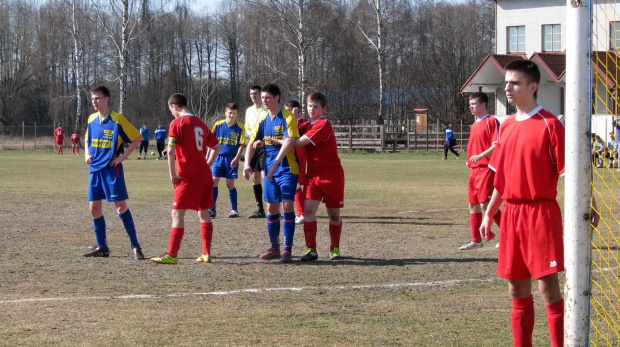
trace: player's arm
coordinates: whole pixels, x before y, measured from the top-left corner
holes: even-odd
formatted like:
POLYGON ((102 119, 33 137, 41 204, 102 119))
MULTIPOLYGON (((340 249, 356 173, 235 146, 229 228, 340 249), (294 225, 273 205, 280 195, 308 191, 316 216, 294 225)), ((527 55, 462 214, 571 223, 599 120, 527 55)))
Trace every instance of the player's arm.
POLYGON ((481 159, 491 155, 493 152, 496 146, 496 143, 495 143, 485 150, 485 151, 478 155, 472 155, 470 158, 470 160, 473 164, 481 159))
POLYGON ((493 217, 501 205, 503 201, 499 192, 494 188, 493 193, 484 215, 480 229, 481 234, 482 238, 489 241, 495 238, 495 234, 491 232, 491 228, 493 221, 493 217))
POLYGON ((88 131, 87 131, 84 138, 84 151, 85 161, 87 164, 91 164, 92 162, 92 158, 89 149, 89 136, 88 131))
POLYGON ((213 147, 210 147, 206 157, 207 163, 211 167, 213 163, 217 157, 221 149, 221 144, 219 143, 213 147))
MULTIPOLYGON (((293 147, 302 147, 307 145, 311 143, 310 139, 307 136, 303 135, 302 137, 296 138, 295 139, 293 147)), ((285 140, 283 139, 265 138, 264 141, 267 142, 271 143, 273 145, 283 145, 285 140)))
POLYGON ((275 172, 275 171, 281 162, 294 147, 295 141, 298 138, 286 138, 283 143, 272 165, 267 174, 267 180, 271 181, 275 172))
POLYGON ((132 141, 128 148, 124 152, 121 156, 113 158, 109 165, 110 166, 116 167, 120 164, 139 146, 141 141, 142 141, 142 137, 140 134, 137 138, 132 141))
POLYGON ((240 144, 236 155, 231 162, 231 168, 239 167, 238 166, 239 162, 242 154, 243 154, 245 147, 245 145, 244 144, 240 144))
POLYGON ((168 154, 168 164, 169 174, 173 187, 177 187, 180 182, 181 177, 177 175, 176 168, 176 157, 175 148, 176 144, 174 139, 172 137, 169 141, 167 148, 168 154))

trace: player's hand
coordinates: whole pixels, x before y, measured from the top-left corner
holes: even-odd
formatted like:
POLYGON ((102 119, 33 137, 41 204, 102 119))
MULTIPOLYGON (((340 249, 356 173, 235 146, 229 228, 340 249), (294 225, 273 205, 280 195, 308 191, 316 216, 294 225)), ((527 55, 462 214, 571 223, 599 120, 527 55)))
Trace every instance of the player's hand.
POLYGON ((92 162, 92 156, 90 155, 85 155, 85 161, 87 164, 91 164, 92 162))
POLYGON ((113 167, 117 168, 116 167, 124 161, 124 159, 121 155, 121 157, 114 157, 109 164, 109 166, 113 167))
POLYGON ((481 157, 480 155, 472 155, 470 158, 470 162, 475 163, 482 158, 481 157))
POLYGON ((239 163, 239 159, 237 158, 235 158, 231 161, 230 166, 231 168, 235 168, 238 167, 239 163))
POLYGON ((491 227, 493 222, 493 219, 489 217, 485 214, 483 218, 482 223, 479 230, 480 230, 481 236, 483 239, 489 241, 494 239, 495 238, 495 234, 491 231, 491 227))
POLYGON ((245 166, 243 171, 243 175, 246 180, 249 180, 251 172, 251 168, 246 166, 245 166))
POLYGON ((177 176, 176 175, 171 177, 171 181, 173 185, 174 188, 176 188, 180 183, 183 177, 177 176))
POLYGON ((275 172, 276 168, 276 165, 272 165, 272 166, 268 172, 266 176, 269 181, 271 181, 273 180, 273 176, 275 172))
POLYGON ((296 116, 294 117, 299 118, 299 116, 300 112, 298 107, 294 107, 292 110, 292 113, 296 116))
POLYGON ((259 148, 264 147, 264 142, 260 140, 256 140, 258 141, 255 141, 252 145, 254 149, 258 149, 259 148))
POLYGON ((596 228, 598 225, 600 219, 600 215, 599 215, 595 198, 592 195, 591 204, 591 223, 593 228, 596 228))
POLYGON ((272 145, 282 145, 283 143, 283 141, 278 139, 272 138, 265 138, 264 141, 271 144, 272 145))

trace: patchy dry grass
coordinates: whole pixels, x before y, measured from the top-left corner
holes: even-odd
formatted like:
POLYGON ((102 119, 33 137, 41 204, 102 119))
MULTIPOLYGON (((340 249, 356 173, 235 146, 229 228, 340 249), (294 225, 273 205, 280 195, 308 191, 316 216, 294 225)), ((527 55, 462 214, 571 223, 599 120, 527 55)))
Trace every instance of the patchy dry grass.
MULTIPOLYGON (((254 346, 281 345, 314 346, 324 345, 379 346, 507 346, 511 344, 509 319, 510 305, 506 282, 495 276, 496 249, 493 241, 481 249, 463 253, 457 247, 469 240, 466 194, 467 169, 463 160, 441 161, 441 154, 342 154, 347 179, 341 261, 327 261, 329 240, 324 209, 319 210, 319 261, 307 264, 297 261, 304 249, 303 230, 297 227, 293 263, 264 262, 256 257, 269 246, 264 220, 216 218, 213 250, 215 257, 212 264, 194 264, 194 258, 200 254, 199 223, 194 212, 186 216, 186 232, 177 266, 165 266, 131 259, 129 243, 111 203, 104 206, 112 255, 106 259, 86 259, 79 255, 95 242, 86 198, 87 168, 81 156, 57 156, 51 151, 28 152, 0 151, 0 253, 0 323, 3 338, 0 345, 13 346, 134 346, 254 346)), ((167 175, 165 162, 152 160, 137 161, 134 156, 125 165, 132 212, 146 257, 159 255, 167 249, 172 191, 167 175)), ((544 309, 540 296, 535 295, 537 315, 534 345, 548 345, 544 309)), ((242 179, 237 182, 242 217, 253 211, 251 184, 242 179)), ((226 194, 221 194, 217 210, 225 217, 229 207, 226 194)))

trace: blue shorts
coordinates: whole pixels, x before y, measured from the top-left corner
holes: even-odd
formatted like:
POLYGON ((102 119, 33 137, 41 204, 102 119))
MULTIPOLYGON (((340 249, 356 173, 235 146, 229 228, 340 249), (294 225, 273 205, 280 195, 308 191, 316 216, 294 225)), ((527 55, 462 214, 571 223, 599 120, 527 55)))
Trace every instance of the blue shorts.
POLYGON ((90 174, 88 188, 88 201, 96 201, 105 199, 109 202, 115 202, 129 199, 125 183, 123 166, 120 163, 116 168, 108 166, 102 170, 90 174))
POLYGON ((273 181, 269 181, 266 176, 263 179, 264 201, 268 203, 278 203, 284 200, 290 200, 294 201, 294 198, 297 187, 297 183, 298 175, 287 173, 273 178, 273 181))
POLYGON ((230 165, 234 158, 235 157, 230 156, 224 156, 218 155, 213 164, 212 169, 212 177, 224 177, 227 179, 238 179, 238 170, 239 166, 231 169, 230 165))

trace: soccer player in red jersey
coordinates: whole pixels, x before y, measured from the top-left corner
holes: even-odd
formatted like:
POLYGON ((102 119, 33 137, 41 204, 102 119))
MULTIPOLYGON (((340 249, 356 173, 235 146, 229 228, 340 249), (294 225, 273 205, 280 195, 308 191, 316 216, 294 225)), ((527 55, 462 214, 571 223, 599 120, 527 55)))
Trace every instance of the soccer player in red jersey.
MULTIPOLYGON (((301 146, 294 148, 299 162, 299 171, 297 189, 295 193, 295 206, 297 211, 297 215, 295 219, 295 225, 303 224, 305 220, 304 211, 305 189, 304 191, 306 167, 307 158, 305 148, 306 147, 301 146)), ((291 100, 285 103, 284 107, 296 116, 298 128, 306 121, 300 114, 299 110, 301 106, 297 100, 291 100)))
POLYGON ((340 259, 340 239, 342 228, 342 219, 340 215, 340 210, 344 205, 344 172, 338 156, 336 139, 331 122, 324 117, 327 106, 326 98, 323 94, 316 92, 308 97, 307 109, 311 120, 304 122, 300 127, 300 138, 296 139, 295 146, 305 146, 307 158, 307 166, 304 209, 305 216, 304 231, 307 250, 305 254, 301 257, 301 261, 314 261, 318 259, 316 240, 317 228, 316 213, 321 202, 325 203, 329 219, 329 229, 331 242, 330 249, 330 260, 340 259))
POLYGON ((151 258, 152 262, 164 264, 178 264, 178 253, 185 229, 184 218, 187 209, 197 210, 200 222, 202 245, 202 255, 195 260, 198 262, 211 263, 211 246, 213 227, 208 211, 213 205, 213 180, 210 167, 220 151, 220 144, 215 136, 201 119, 189 112, 186 96, 177 93, 169 97, 168 106, 174 118, 169 127, 168 154, 168 162, 170 178, 175 189, 172 208, 172 224, 169 242, 169 248, 166 254, 159 257, 151 258), (207 159, 207 148, 211 150, 207 159))
MULTIPOLYGON (((475 248, 482 247, 482 239, 480 233, 480 227, 482 220, 482 210, 486 208, 493 191, 494 171, 488 168, 489 159, 495 148, 496 143, 498 139, 500 122, 493 116, 487 113, 488 98, 486 94, 481 92, 471 93, 469 100, 469 105, 471 113, 475 117, 475 121, 471 128, 467 153, 467 165, 470 169, 468 188, 468 199, 470 215, 470 223, 471 241, 461 246, 459 250, 467 250, 475 248)), ((500 225, 501 212, 498 210, 494 217, 495 222, 500 225)))
POLYGON ((505 89, 508 101, 516 106, 516 114, 509 117, 501 126, 499 139, 489 165, 495 171, 494 190, 480 228, 482 237, 488 240, 492 238, 491 228, 494 214, 505 200, 500 230, 502 237, 499 249, 497 275, 509 280, 509 291, 512 298, 511 322, 514 346, 532 346, 531 342, 535 316, 531 285, 531 278, 536 279, 547 310, 547 322, 552 346, 563 346, 563 326, 564 304, 557 273, 564 270, 563 229, 560 208, 556 200, 558 177, 564 174, 564 152, 565 136, 564 127, 557 117, 537 104, 536 97, 540 79, 540 71, 534 62, 527 60, 515 60, 505 67, 505 89))
POLYGON ((80 136, 76 133, 75 133, 71 135, 70 139, 72 147, 72 154, 74 155, 79 154, 79 152, 80 136))
POLYGON ((62 123, 59 123, 58 126, 59 127, 54 130, 55 143, 58 145, 57 154, 62 155, 64 154, 62 148, 62 146, 64 142, 64 137, 65 131, 62 127, 62 123))

